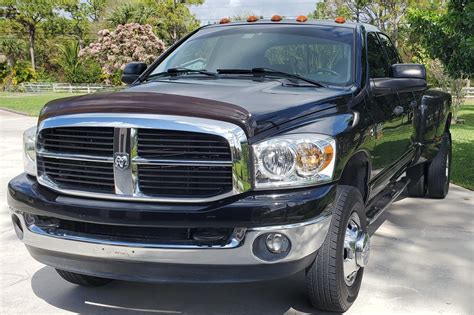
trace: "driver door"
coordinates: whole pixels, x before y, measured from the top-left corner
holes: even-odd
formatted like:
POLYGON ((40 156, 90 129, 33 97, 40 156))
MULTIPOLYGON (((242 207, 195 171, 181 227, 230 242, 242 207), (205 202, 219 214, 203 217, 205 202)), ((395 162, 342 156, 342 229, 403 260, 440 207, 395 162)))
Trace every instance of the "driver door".
MULTIPOLYGON (((410 108, 413 97, 412 93, 400 95, 397 91, 388 91, 382 94, 376 94, 371 91, 367 106, 373 122, 371 134, 375 143, 371 152, 372 161, 371 192, 372 197, 385 188, 390 181, 407 162, 412 146, 412 141, 411 137, 413 128, 413 108, 410 108)), ((386 79, 390 77, 390 66, 394 63, 398 63, 398 60, 390 60, 386 51, 385 46, 378 35, 374 32, 367 33, 367 47, 369 66, 369 72, 371 84, 376 84, 378 79, 386 79)))

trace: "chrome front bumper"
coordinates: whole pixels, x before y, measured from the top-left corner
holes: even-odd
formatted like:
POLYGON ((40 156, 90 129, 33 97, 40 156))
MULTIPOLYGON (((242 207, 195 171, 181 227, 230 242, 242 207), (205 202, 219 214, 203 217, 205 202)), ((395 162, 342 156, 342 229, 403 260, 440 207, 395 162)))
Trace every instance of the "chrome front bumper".
POLYGON ((109 241, 68 235, 50 235, 34 226, 27 226, 23 213, 12 209, 12 215, 18 217, 17 224, 21 224, 22 240, 28 247, 64 255, 72 255, 77 257, 98 259, 106 261, 116 261, 189 265, 222 265, 230 266, 239 265, 243 266, 285 263, 300 260, 314 254, 321 246, 327 234, 331 219, 330 213, 326 213, 312 220, 296 224, 245 229, 242 231, 246 234, 238 240, 234 239, 231 245, 215 248, 204 247, 192 248, 179 248, 142 245, 138 243, 114 243, 109 241), (253 254, 253 243, 260 235, 270 232, 276 232, 286 235, 291 243, 291 249, 287 256, 275 261, 265 261, 260 259, 253 254))

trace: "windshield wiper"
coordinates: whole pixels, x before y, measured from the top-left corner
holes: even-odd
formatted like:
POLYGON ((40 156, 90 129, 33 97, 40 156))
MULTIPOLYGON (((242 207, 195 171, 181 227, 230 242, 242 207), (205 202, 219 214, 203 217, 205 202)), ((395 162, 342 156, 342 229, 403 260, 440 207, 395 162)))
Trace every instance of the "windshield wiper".
POLYGON ((262 76, 269 75, 282 77, 292 79, 300 80, 311 84, 320 87, 325 87, 320 83, 312 80, 296 74, 292 74, 268 68, 253 68, 251 69, 218 69, 216 73, 223 74, 252 74, 255 76, 262 76))
POLYGON ((199 70, 184 68, 169 68, 171 69, 167 69, 167 71, 153 74, 148 76, 145 80, 149 80, 154 78, 171 76, 175 77, 179 75, 184 74, 194 73, 201 74, 218 78, 218 74, 213 72, 211 72, 204 70, 199 70))

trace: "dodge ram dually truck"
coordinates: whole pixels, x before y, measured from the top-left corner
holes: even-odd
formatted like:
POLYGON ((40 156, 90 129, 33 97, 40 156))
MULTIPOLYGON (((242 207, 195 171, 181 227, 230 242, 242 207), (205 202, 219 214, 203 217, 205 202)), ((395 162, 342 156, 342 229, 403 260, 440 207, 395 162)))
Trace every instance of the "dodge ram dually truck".
POLYGON ((343 21, 311 21, 303 17, 293 20, 275 17, 270 20, 251 18, 246 22, 232 23, 225 19, 219 24, 201 27, 170 48, 152 64, 132 63, 125 67, 122 80, 129 85, 122 90, 54 100, 45 105, 40 114, 37 126, 24 133, 25 172, 11 180, 8 187, 8 200, 16 233, 35 259, 54 268, 66 281, 85 286, 104 285, 112 279, 159 282, 233 282, 282 278, 301 271, 305 272, 309 299, 316 309, 342 312, 347 310, 357 297, 370 251, 368 227, 404 191, 415 197, 445 198, 449 187, 451 152, 451 95, 427 88, 425 68, 417 64, 403 64, 391 40, 374 26, 343 21))

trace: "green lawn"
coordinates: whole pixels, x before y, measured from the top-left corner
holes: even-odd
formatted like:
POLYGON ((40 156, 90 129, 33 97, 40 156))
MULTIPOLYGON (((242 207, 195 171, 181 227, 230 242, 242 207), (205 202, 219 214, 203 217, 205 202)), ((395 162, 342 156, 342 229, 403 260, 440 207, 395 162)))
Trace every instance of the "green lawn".
POLYGON ((9 109, 27 114, 31 116, 38 116, 41 109, 48 101, 59 98, 77 95, 81 95, 82 94, 64 93, 10 93, 0 92, 0 108, 4 108, 9 109))
MULTIPOLYGON (((460 112, 460 118, 465 119, 465 124, 461 125, 454 125, 451 127, 452 133, 453 147, 452 182, 474 191, 474 100, 468 100, 462 108, 460 112)), ((37 116, 45 103, 53 99, 71 96, 81 94, 61 93, 43 93, 39 94, 29 93, 6 93, 0 92, 0 108, 6 108, 25 113, 32 116, 37 116)))
POLYGON ((463 125, 456 124, 451 126, 452 139, 453 143, 453 151, 452 172, 451 181, 454 183, 474 191, 474 160, 473 162, 474 154, 474 100, 468 100, 461 108, 459 118, 466 120, 463 125))

